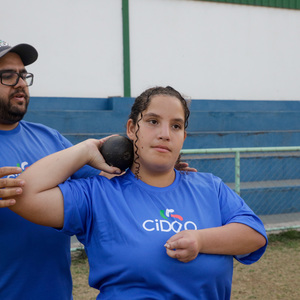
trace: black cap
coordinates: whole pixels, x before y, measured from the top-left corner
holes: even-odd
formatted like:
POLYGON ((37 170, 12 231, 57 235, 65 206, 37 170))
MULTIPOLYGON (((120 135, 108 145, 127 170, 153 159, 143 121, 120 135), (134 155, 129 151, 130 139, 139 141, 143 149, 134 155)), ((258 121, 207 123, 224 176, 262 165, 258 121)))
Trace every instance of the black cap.
POLYGON ((24 44, 19 44, 13 47, 12 47, 7 43, 1 40, 0 41, 0 58, 10 52, 13 52, 19 55, 24 65, 25 66, 31 64, 36 61, 38 57, 38 53, 36 49, 32 46, 28 44, 22 43, 24 44))

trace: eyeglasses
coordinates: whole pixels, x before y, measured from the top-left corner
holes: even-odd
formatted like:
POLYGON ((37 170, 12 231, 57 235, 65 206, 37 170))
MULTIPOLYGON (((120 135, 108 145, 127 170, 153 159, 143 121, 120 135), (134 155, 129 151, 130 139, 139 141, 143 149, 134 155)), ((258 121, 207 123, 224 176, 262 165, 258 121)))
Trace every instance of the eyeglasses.
POLYGON ((8 86, 14 86, 18 84, 20 77, 26 84, 26 86, 30 86, 33 84, 33 80, 34 76, 32 73, 22 72, 23 73, 18 73, 14 71, 0 71, 0 80, 1 84, 8 86))

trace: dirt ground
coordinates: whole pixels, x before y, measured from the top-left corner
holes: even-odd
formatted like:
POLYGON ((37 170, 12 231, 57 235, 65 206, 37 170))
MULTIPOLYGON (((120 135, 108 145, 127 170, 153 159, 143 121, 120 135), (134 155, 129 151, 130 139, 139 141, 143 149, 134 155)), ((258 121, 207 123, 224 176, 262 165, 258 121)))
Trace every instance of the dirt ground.
MULTIPOLYGON (((300 286, 299 282, 300 276, 300 232, 297 232, 293 235, 288 237, 283 235, 283 238, 274 238, 270 237, 270 243, 265 254, 258 262, 248 266, 235 262, 234 265, 234 270, 231 300, 246 300, 250 299, 267 300, 300 300, 300 286)), ((73 253, 72 266, 72 273, 74 285, 73 295, 75 300, 90 300, 95 299, 98 294, 96 290, 88 286, 88 275, 89 267, 86 259, 82 253, 78 252, 73 253)))

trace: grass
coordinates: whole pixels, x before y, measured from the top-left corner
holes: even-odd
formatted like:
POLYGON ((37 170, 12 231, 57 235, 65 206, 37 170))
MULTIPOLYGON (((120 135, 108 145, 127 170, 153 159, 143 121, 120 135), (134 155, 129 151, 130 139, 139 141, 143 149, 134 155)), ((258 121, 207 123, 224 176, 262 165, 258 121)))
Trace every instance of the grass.
MULTIPOLYGON (((269 245, 263 257, 257 262, 251 265, 244 265, 234 261, 234 269, 232 291, 232 295, 231 300, 250 300, 254 299, 261 300, 300 300, 300 287, 299 283, 300 273, 300 231, 290 230, 275 234, 269 234, 269 245)), ((88 286, 88 278, 89 266, 84 251, 77 251, 72 254, 72 265, 71 269, 73 278, 74 287, 73 292, 74 300, 91 300, 96 298, 99 293, 95 290, 88 286)))
POLYGON ((264 255, 259 261, 252 265, 248 266, 235 262, 234 267, 234 271, 232 291, 232 300, 245 300, 249 299, 270 300, 296 300, 300 299, 300 288, 299 284, 300 272, 300 231, 291 230, 279 233, 280 234, 269 234, 269 245, 264 255))

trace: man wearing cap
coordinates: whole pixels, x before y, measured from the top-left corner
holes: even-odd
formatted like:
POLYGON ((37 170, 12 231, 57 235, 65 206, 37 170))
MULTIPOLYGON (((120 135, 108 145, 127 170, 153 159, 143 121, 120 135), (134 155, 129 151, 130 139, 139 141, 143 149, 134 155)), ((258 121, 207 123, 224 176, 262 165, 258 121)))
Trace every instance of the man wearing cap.
MULTIPOLYGON (((17 179, 19 173, 41 158, 50 154, 71 146, 71 143, 55 130, 40 124, 23 121, 22 119, 26 112, 29 101, 29 95, 28 86, 33 84, 34 75, 24 67, 31 64, 37 60, 38 54, 33 46, 26 44, 20 44, 13 47, 0 40, 0 171, 0 273, 0 299, 7 300, 21 299, 30 300, 57 300, 72 299, 72 282, 70 268, 71 259, 70 254, 70 238, 50 228, 31 223, 20 217, 6 207, 15 204, 14 195, 22 191, 23 182, 17 179), (2 196, 10 200, 1 200, 2 196)), ((99 171, 86 166, 73 175, 72 178, 79 178, 97 175, 99 171)))

